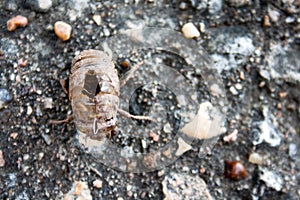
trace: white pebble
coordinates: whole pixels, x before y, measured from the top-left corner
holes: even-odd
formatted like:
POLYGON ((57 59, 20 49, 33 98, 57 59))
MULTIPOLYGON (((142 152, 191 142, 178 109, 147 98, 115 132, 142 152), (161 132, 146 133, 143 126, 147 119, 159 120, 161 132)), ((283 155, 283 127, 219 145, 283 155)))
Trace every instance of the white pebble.
POLYGON ((27 115, 31 115, 33 111, 33 110, 31 106, 28 106, 27 109, 27 115))
POLYGON ((184 36, 184 37, 189 38, 195 38, 200 36, 200 33, 196 27, 193 23, 189 22, 189 23, 184 24, 181 30, 182 30, 182 32, 184 36))
POLYGON ((231 86, 229 89, 230 91, 233 95, 237 95, 238 93, 238 92, 235 87, 231 86))
POLYGON ((263 157, 257 153, 251 153, 248 160, 249 160, 250 163, 256 164, 260 165, 263 164, 263 157))
POLYGON ((15 80, 15 74, 13 73, 11 74, 10 75, 10 80, 13 81, 15 80))
POLYGON ((99 26, 102 24, 102 19, 100 15, 95 14, 94 16, 93 14, 93 19, 95 23, 99 26))

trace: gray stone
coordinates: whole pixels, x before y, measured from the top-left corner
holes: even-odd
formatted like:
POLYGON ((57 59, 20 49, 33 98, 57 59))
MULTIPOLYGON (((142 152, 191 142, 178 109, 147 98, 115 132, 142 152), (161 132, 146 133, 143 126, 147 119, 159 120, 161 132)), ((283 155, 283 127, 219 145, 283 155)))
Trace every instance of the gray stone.
POLYGON ((259 122, 255 122, 254 124, 255 128, 252 131, 252 133, 254 137, 253 144, 256 145, 263 143, 261 142, 265 142, 267 143, 271 146, 273 147, 281 145, 280 144, 282 139, 281 135, 282 135, 279 131, 269 119, 265 119, 265 120, 259 122))
POLYGON ((5 3, 4 8, 9 11, 16 11, 18 8, 18 4, 22 3, 21 2, 21 0, 6 0, 5 3))
POLYGON ((0 51, 2 51, 5 57, 9 59, 9 61, 12 61, 13 59, 17 59, 18 54, 19 50, 18 46, 16 45, 15 41, 5 38, 2 38, 0 41, 0 51))
POLYGON ((247 62, 249 56, 254 52, 255 48, 253 42, 252 35, 250 35, 246 29, 242 28, 238 28, 218 28, 214 29, 211 33, 212 38, 208 44, 208 50, 211 54, 211 58, 214 63, 215 68, 220 72, 224 70, 229 70, 247 62))
POLYGON ((277 191, 281 191, 284 182, 283 181, 282 176, 278 173, 263 167, 260 167, 260 174, 259 179, 263 181, 266 185, 268 187, 275 189, 277 191))
POLYGON ((25 0, 24 4, 28 7, 34 11, 41 12, 46 12, 55 4, 55 0, 25 0))
POLYGON ((210 14, 216 14, 221 10, 223 5, 223 1, 221 0, 211 0, 209 1, 208 2, 208 10, 210 14))
POLYGON ((277 79, 281 78, 291 82, 300 82, 300 51, 298 50, 293 49, 287 46, 288 47, 283 47, 282 45, 278 44, 272 44, 271 47, 271 51, 266 57, 266 70, 268 70, 270 74, 273 79, 277 79))
POLYGON ((71 0, 69 1, 68 2, 68 14, 71 21, 75 21, 77 19, 81 17, 84 10, 85 9, 89 7, 89 0, 71 0))
POLYGON ((296 157, 298 149, 297 145, 294 143, 290 143, 289 146, 289 150, 288 151, 289 155, 292 159, 296 159, 296 157))
POLYGON ((0 87, 0 109, 1 109, 6 105, 12 100, 12 98, 8 90, 4 89, 1 89, 0 87))
POLYGON ((163 192, 165 196, 164 200, 175 200, 179 199, 183 200, 194 199, 201 199, 210 200, 214 199, 212 198, 205 182, 203 179, 197 176, 191 176, 189 175, 172 172, 167 176, 166 176, 162 183, 163 191, 163 192))

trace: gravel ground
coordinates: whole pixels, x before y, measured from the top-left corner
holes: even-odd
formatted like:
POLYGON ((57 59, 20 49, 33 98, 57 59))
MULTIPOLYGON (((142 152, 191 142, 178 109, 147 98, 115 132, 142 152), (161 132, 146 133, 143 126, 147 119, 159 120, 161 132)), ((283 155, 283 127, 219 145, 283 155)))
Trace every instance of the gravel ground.
MULTIPOLYGON (((299 157, 300 135, 300 60, 300 2, 296 0, 262 1, 236 0, 137 1, 53 0, 0 0, 0 124, 0 199, 183 199, 300 199, 300 161, 299 157), (144 171, 140 173, 128 172, 113 169, 98 159, 88 154, 78 146, 76 129, 74 123, 55 125, 47 123, 52 119, 64 119, 73 112, 68 97, 63 91, 59 81, 69 77, 73 57, 86 49, 102 49, 103 41, 110 41, 125 30, 144 27, 167 28, 191 38, 175 40, 172 34, 145 32, 147 34, 156 36, 155 41, 160 37, 173 44, 179 45, 183 55, 168 54, 162 49, 151 54, 147 51, 134 52, 129 56, 122 52, 121 44, 126 43, 126 37, 113 44, 118 54, 114 60, 121 78, 126 72, 124 60, 134 63, 139 60, 158 60, 165 65, 170 65, 186 78, 196 91, 196 101, 200 105, 207 100, 213 101, 215 95, 204 85, 209 83, 209 74, 201 69, 189 68, 187 57, 192 58, 199 54, 203 60, 192 60, 192 65, 206 65, 214 77, 220 77, 226 100, 215 106, 226 112, 225 122, 226 132, 212 139, 193 140, 191 144, 183 145, 177 160, 166 166, 154 167, 160 169, 144 171), (54 31, 56 21, 63 21, 72 26, 71 36, 64 41, 54 31), (29 19, 26 27, 18 27, 12 31, 8 31, 7 21, 19 14, 29 19), (206 154, 204 143, 215 147, 206 154)), ((139 127, 140 132, 144 132, 143 125, 121 119, 117 129, 121 132, 112 138, 114 142, 119 142, 122 147, 129 146, 136 151, 160 147, 159 144, 172 139, 169 126, 165 126, 159 138, 152 133, 151 139, 139 140, 126 137, 127 132, 135 125, 139 127)), ((159 68, 141 67, 129 86, 121 91, 121 106, 128 90, 136 84, 152 81, 154 72, 159 68)), ((179 93, 183 96, 193 96, 189 87, 179 93)), ((172 80, 173 76, 166 75, 165 80, 172 80)), ((131 101, 132 106, 140 104, 131 101)), ((163 70, 158 70, 159 74, 163 74, 163 70)), ((157 98, 166 98, 158 94, 157 98)), ((150 158, 148 165, 153 165, 150 158)), ((153 61, 154 66, 160 65, 153 61)), ((212 90, 217 93, 219 88, 212 90)))

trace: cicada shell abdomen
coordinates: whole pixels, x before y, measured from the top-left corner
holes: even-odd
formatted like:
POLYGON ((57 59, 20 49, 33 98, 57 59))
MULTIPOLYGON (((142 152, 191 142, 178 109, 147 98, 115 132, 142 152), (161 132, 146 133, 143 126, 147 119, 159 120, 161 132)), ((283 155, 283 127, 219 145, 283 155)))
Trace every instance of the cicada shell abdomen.
POLYGON ((82 52, 77 56, 73 60, 69 84, 69 98, 71 102, 75 122, 77 130, 84 134, 92 139, 96 139, 100 140, 104 136, 108 134, 115 128, 117 121, 116 116, 119 104, 119 95, 120 85, 118 75, 114 65, 108 55, 101 51, 95 50, 87 50, 82 52))

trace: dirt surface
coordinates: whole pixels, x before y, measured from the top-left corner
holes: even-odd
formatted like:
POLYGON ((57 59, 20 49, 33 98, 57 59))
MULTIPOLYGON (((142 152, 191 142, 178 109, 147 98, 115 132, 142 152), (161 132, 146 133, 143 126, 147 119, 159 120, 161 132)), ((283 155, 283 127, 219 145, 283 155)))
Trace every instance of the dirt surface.
MULTIPOLYGON (((299 157, 300 135, 300 59, 300 4, 298 0, 264 1, 226 0, 146 1, 74 1, 49 0, 52 4, 47 8, 42 8, 34 1, 15 0, 11 1, 0 0, 0 106, 0 199, 76 199, 76 195, 66 195, 77 181, 86 182, 87 186, 77 185, 85 199, 162 199, 167 196, 180 199, 198 199, 199 183, 207 195, 200 195, 204 199, 284 199, 295 200, 300 198, 300 161, 299 157), (183 25, 191 21, 200 33, 199 37, 190 40, 207 53, 200 54, 210 60, 208 69, 214 69, 222 78, 224 90, 226 94, 226 104, 222 106, 226 112, 225 123, 227 132, 219 137, 211 152, 203 156, 201 150, 202 140, 194 140, 190 149, 168 166, 161 166, 159 170, 140 173, 128 173, 112 169, 89 155, 77 145, 75 126, 73 122, 61 125, 48 124, 49 119, 63 119, 72 113, 71 105, 60 84, 60 79, 67 79, 70 74, 72 59, 81 51, 87 49, 102 49, 101 44, 128 29, 147 27, 166 28, 180 33, 183 25), (248 176, 236 180, 225 176, 225 163, 225 162, 237 160, 244 164, 248 176), (56 21, 64 21, 72 26, 72 35, 68 41, 63 42, 54 33, 53 26, 56 21), (18 28, 11 32, 7 30, 7 21, 18 14, 27 17, 29 21, 27 26, 18 28), (193 187, 180 187, 180 181, 193 187), (229 139, 224 136, 236 134, 236 138, 229 139), (249 158, 253 153, 257 156, 254 160, 249 158), (184 188, 185 193, 179 192, 180 188, 184 188), (180 195, 171 196, 172 192, 180 195)), ((163 60, 164 65, 171 65, 186 77, 196 88, 199 103, 213 98, 204 85, 206 77, 201 74, 201 70, 186 70, 186 63, 176 55, 168 55, 158 58, 154 55, 164 52, 159 51, 150 56, 144 51, 140 54, 134 53, 130 56, 119 55, 118 59, 114 60, 121 77, 125 73, 123 60, 128 59, 134 63, 143 56, 163 60)), ((144 145, 158 148, 159 144, 148 139, 143 141, 127 138, 123 136, 132 126, 120 120, 119 130, 124 133, 112 139, 122 146, 131 146, 135 150, 145 149, 144 145)), ((158 142, 169 140, 172 135, 165 135, 169 131, 165 131, 158 142)), ((141 77, 150 71, 146 68, 140 68, 141 77)), ((137 102, 132 102, 131 108, 140 111, 135 106, 137 102)), ((196 54, 200 51, 186 51, 190 54, 196 54)), ((186 90, 181 93, 189 96, 186 90)))

